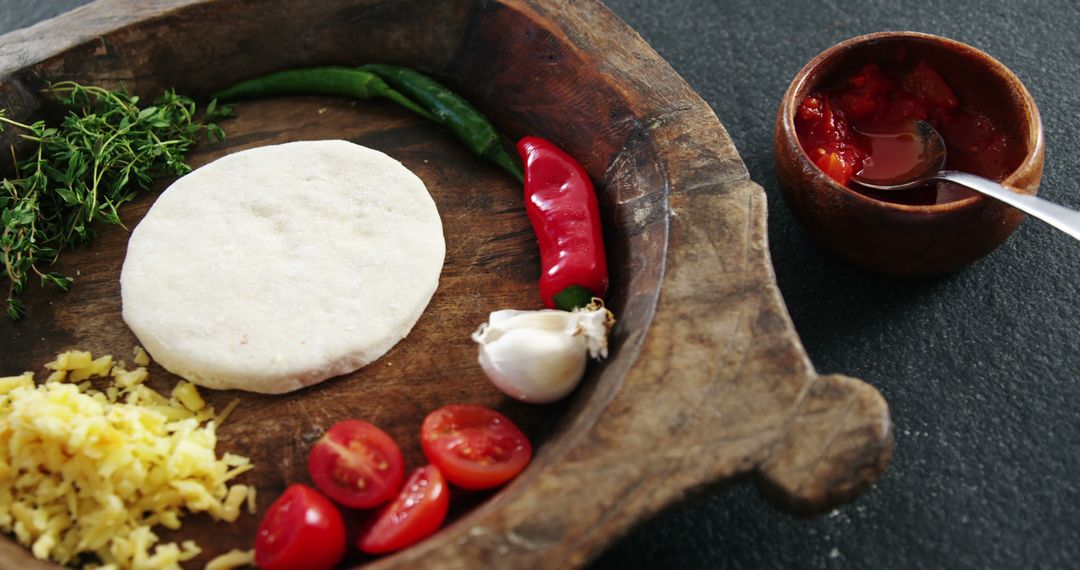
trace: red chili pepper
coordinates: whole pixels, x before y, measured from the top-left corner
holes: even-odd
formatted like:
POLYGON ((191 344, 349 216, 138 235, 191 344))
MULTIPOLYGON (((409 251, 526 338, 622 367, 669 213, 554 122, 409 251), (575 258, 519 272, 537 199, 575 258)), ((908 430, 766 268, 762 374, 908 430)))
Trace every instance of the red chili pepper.
POLYGON ((608 283, 607 267, 597 199, 592 182, 580 164, 549 141, 536 137, 525 137, 517 143, 517 150, 525 166, 525 190, 526 210, 538 240, 543 270, 539 282, 541 296, 548 307, 566 310, 587 305, 593 297, 604 297, 608 283))

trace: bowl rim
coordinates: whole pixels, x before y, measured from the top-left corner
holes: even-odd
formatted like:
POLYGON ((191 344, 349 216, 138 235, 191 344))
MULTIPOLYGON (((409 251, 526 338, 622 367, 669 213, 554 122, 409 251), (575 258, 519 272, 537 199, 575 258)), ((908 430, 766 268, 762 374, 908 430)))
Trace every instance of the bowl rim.
POLYGON ((1021 175, 1037 169, 1039 160, 1044 154, 1044 131, 1039 111, 1033 97, 1019 78, 1005 65, 989 54, 968 44, 938 35, 921 32, 897 30, 877 32, 856 36, 840 42, 822 51, 805 64, 791 81, 781 101, 780 118, 785 139, 796 149, 796 158, 809 167, 809 171, 824 181, 830 187, 868 205, 886 210, 924 214, 940 214, 974 207, 992 199, 978 193, 963 199, 938 204, 916 205, 882 201, 855 191, 835 181, 821 170, 809 157, 798 138, 794 124, 794 111, 801 102, 794 100, 817 69, 827 62, 855 45, 883 40, 908 39, 940 44, 958 51, 970 53, 982 58, 993 72, 1001 76, 1020 94, 1028 119, 1027 145, 1028 151, 1021 162, 1000 183, 1014 190, 1021 190, 1015 185, 1021 175))

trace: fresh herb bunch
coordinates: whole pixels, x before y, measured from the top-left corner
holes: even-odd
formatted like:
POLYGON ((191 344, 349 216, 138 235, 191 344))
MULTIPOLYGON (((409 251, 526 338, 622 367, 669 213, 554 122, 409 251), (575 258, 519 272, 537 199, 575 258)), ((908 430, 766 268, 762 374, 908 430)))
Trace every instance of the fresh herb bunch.
POLYGON ((181 176, 192 170, 184 161, 185 153, 195 145, 199 134, 205 131, 208 141, 223 140, 224 132, 214 121, 230 115, 229 108, 210 103, 202 120, 197 120, 195 102, 170 90, 152 105, 139 108, 139 98, 125 92, 61 81, 48 88, 68 111, 59 127, 48 127, 43 120, 28 125, 9 119, 0 108, 0 132, 7 126, 21 129, 23 138, 36 143, 36 150, 26 159, 15 162, 15 177, 3 179, 0 194, 0 219, 4 224, 0 242, 4 274, 9 281, 6 312, 13 320, 22 317, 26 308, 18 297, 30 278, 38 275, 43 286, 50 283, 66 291, 74 280, 56 272, 43 271, 41 266, 54 263, 63 250, 93 241, 95 233, 92 223, 97 220, 122 226, 117 208, 150 187, 157 176, 181 176))

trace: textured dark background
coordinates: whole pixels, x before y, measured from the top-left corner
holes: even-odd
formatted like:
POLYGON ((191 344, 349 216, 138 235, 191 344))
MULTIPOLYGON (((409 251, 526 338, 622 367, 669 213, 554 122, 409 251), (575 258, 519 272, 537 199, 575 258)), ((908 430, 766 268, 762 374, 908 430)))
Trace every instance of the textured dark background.
MULTIPOLYGON (((814 54, 847 37, 882 30, 915 30, 943 35, 982 48, 1016 71, 1041 107, 1048 151, 1041 196, 1080 210, 1080 119, 1080 4, 1073 0, 836 0, 824 2, 765 0, 607 0, 610 7, 640 33, 711 105, 733 138, 751 174, 768 194, 770 245, 779 285, 808 353, 820 372, 854 375, 877 385, 892 406, 896 442, 893 462, 875 489, 853 503, 817 519, 799 520, 774 510, 748 484, 708 492, 645 523, 595 561, 594 569, 637 568, 1076 568, 1080 560, 1080 295, 1080 243, 1029 218, 1000 250, 956 274, 936 279, 902 280, 880 277, 849 266, 821 250, 794 221, 780 198, 771 157, 771 129, 778 101, 791 78, 814 54)), ((81 0, 0 0, 0 32, 22 27, 85 3, 81 0)))

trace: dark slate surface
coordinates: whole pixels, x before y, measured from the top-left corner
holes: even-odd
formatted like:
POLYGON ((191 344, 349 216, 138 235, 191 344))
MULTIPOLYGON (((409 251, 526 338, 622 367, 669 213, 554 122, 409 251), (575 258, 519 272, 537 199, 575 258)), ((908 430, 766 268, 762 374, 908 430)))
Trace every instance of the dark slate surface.
MULTIPOLYGON (((897 280, 866 273, 837 260, 816 246, 793 220, 779 196, 771 156, 771 126, 781 94, 798 69, 815 54, 842 39, 872 31, 906 29, 940 34, 975 45, 1001 60, 1022 78, 1040 106, 1046 131, 1047 157, 1041 196, 1080 210, 1080 114, 1080 5, 1073 0, 892 0, 808 2, 769 0, 608 0, 611 7, 649 41, 715 110, 739 148, 753 179, 765 188, 769 205, 769 237, 779 285, 807 350, 820 371, 862 377, 877 386, 892 405, 896 446, 893 462, 877 486, 855 502, 820 518, 802 521, 776 511, 747 484, 710 491, 643 524, 594 562, 594 569, 639 568, 1076 568, 1080 559, 1080 367, 1080 244, 1034 220, 1027 220, 1001 249, 957 274, 927 280, 897 280)), ((79 0, 0 0, 0 33, 84 4, 79 0)))
POLYGON ((895 430, 895 456, 881 482, 863 498, 817 520, 797 520, 775 511, 748 485, 712 492, 649 521, 598 559, 595 568, 1077 568, 1080 556, 1080 242, 1028 218, 1002 248, 964 270, 948 277, 914 281, 878 277, 836 260, 810 241, 783 204, 773 170, 771 129, 781 94, 797 71, 818 52, 843 39, 873 31, 907 29, 939 34, 975 45, 1001 60, 1024 81, 1042 110, 1048 152, 1041 196, 1080 209, 1080 115, 1080 5, 1073 0, 1029 2, 973 0, 892 0, 812 2, 737 0, 706 2, 658 0, 609 0, 609 5, 653 46, 710 104, 729 131, 752 176, 768 194, 770 247, 779 285, 804 345, 819 371, 855 375, 876 385, 891 404, 895 430))

